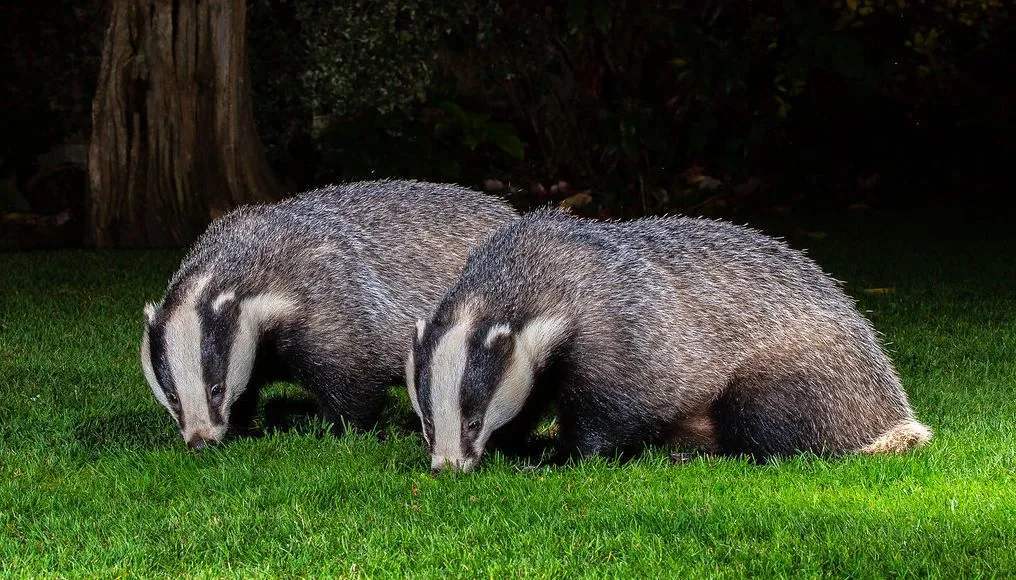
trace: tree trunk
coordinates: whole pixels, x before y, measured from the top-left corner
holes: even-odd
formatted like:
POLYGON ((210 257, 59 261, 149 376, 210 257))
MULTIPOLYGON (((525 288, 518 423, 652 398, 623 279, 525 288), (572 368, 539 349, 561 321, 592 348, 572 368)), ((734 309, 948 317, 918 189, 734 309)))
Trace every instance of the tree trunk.
POLYGON ((254 126, 246 51, 246 4, 244 0, 112 0, 97 91, 93 104, 93 125, 88 164, 90 187, 89 219, 91 241, 98 246, 174 246, 191 242, 213 217, 242 203, 271 200, 279 193, 254 126))

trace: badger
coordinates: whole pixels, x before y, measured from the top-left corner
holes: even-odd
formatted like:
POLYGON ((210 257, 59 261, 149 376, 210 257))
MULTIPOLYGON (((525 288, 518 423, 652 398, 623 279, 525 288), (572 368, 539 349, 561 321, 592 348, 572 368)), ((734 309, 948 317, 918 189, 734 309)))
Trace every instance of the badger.
POLYGON ((156 399, 170 412, 188 446, 197 449, 222 440, 231 424, 231 410, 248 411, 263 380, 286 378, 297 382, 316 397, 325 416, 336 424, 366 429, 376 424, 388 387, 402 376, 405 342, 416 318, 429 312, 458 274, 470 248, 496 228, 518 217, 504 201, 456 186, 407 181, 373 181, 325 187, 273 204, 241 207, 215 220, 194 244, 171 279, 160 304, 147 303, 140 356, 144 374, 156 399))
POLYGON ((406 383, 413 408, 421 421, 433 469, 471 470, 487 446, 526 437, 545 413, 556 407, 560 445, 567 456, 622 455, 647 444, 672 444, 706 453, 763 459, 800 453, 899 452, 929 441, 931 430, 917 421, 899 379, 873 328, 835 281, 802 253, 755 230, 719 221, 678 217, 648 218, 624 222, 584 220, 544 209, 502 228, 471 252, 462 273, 427 320, 418 320, 406 363, 406 383))

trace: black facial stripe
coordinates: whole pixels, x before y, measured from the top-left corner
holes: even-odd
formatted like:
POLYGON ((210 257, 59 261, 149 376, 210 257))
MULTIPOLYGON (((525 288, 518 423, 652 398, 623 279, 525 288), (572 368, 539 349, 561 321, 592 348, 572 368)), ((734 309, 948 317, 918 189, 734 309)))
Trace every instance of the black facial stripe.
POLYGON ((189 286, 188 282, 192 281, 195 273, 192 271, 179 278, 176 284, 171 285, 163 298, 161 308, 163 312, 172 312, 178 308, 185 300, 189 286))
POLYGON ((175 384, 167 356, 165 341, 165 325, 161 321, 149 326, 149 340, 150 362, 158 383, 169 400, 171 406, 178 417, 180 416, 179 401, 175 384))
POLYGON ((225 422, 221 412, 225 402, 224 399, 214 400, 211 394, 206 387, 206 399, 209 406, 209 416, 213 425, 218 426, 222 425, 225 422))
POLYGON ((475 439, 483 429, 482 422, 491 401, 497 389, 512 363, 514 344, 513 340, 497 340, 489 347, 485 344, 487 336, 496 323, 490 323, 478 327, 470 338, 467 350, 468 358, 460 389, 461 416, 463 421, 461 447, 466 456, 472 458, 476 455, 475 439), (471 430, 467 427, 476 420, 481 422, 479 429, 471 430))
POLYGON ((201 364, 206 396, 210 411, 210 418, 215 425, 221 425, 224 421, 222 413, 225 402, 225 382, 228 370, 230 355, 238 328, 238 309, 236 300, 225 301, 217 313, 212 307, 210 296, 206 295, 199 310, 199 319, 201 339, 201 364), (219 396, 213 395, 211 388, 214 385, 221 385, 219 396))
MULTIPOLYGON (((426 325, 422 338, 418 341, 414 341, 414 375, 417 399, 421 414, 426 422, 431 421, 433 416, 430 398, 430 366, 433 354, 443 335, 451 329, 451 324, 443 327, 431 322, 426 325)), ((428 432, 428 437, 432 438, 432 434, 428 432)))

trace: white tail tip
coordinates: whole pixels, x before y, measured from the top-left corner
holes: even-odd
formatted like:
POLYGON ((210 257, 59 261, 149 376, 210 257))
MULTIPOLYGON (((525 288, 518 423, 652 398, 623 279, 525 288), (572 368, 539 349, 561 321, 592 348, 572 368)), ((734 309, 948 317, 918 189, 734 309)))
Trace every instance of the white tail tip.
POLYGON ((893 427, 878 437, 872 442, 859 450, 863 453, 873 454, 882 453, 901 453, 919 447, 927 443, 932 437, 932 430, 925 425, 913 420, 909 420, 893 427))

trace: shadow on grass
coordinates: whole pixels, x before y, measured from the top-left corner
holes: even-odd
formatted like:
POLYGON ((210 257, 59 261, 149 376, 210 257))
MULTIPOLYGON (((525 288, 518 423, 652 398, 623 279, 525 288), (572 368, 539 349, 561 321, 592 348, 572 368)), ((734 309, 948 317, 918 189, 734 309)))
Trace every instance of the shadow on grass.
MULTIPOLYGON (((118 450, 151 450, 182 446, 182 441, 170 418, 158 409, 94 417, 85 420, 73 430, 79 458, 88 461, 94 460, 103 454, 118 450)), ((259 438, 276 432, 315 437, 341 436, 343 427, 328 423, 315 398, 308 396, 277 395, 266 398, 258 408, 258 417, 242 418, 243 412, 234 417, 237 421, 226 442, 247 438, 259 438)), ((538 432, 518 442, 507 438, 494 438, 488 447, 488 455, 498 454, 508 463, 522 469, 541 467, 566 468, 577 466, 587 459, 561 450, 555 437, 552 433, 538 432)), ((384 412, 377 434, 382 441, 389 436, 419 436, 421 429, 418 418, 395 401, 384 412)), ((686 463, 698 458, 713 459, 718 457, 705 454, 684 452, 665 446, 650 445, 637 450, 605 458, 620 465, 657 453, 668 456, 673 464, 686 463)))
MULTIPOLYGON (((316 399, 310 396, 276 395, 266 399, 261 406, 260 415, 252 424, 257 425, 250 434, 254 437, 276 432, 321 436, 327 434, 341 437, 344 430, 342 424, 333 424, 322 410, 316 399)), ((404 436, 421 433, 421 427, 418 417, 397 400, 393 400, 385 407, 377 424, 376 433, 382 441, 390 435, 404 436)))
POLYGON ((101 416, 90 418, 77 425, 74 430, 74 438, 81 450, 90 455, 96 455, 113 448, 128 449, 152 449, 165 447, 176 443, 179 437, 175 429, 169 424, 172 420, 167 417, 165 413, 154 410, 101 416))
MULTIPOLYGON (((91 456, 114 449, 156 449, 180 444, 180 435, 168 414, 159 410, 148 410, 87 418, 74 428, 73 436, 81 451, 91 456)), ((236 409, 233 425, 238 428, 230 432, 230 438, 259 437, 272 432, 319 433, 322 429, 323 421, 315 400, 309 398, 273 397, 265 401, 263 409, 264 417, 252 422, 246 409, 236 409)))
MULTIPOLYGON (((92 417, 84 420, 74 428, 73 437, 79 451, 87 458, 94 458, 111 450, 146 450, 163 448, 181 444, 180 435, 166 412, 154 410, 149 410, 92 417)), ((274 396, 265 400, 258 415, 253 415, 243 402, 234 408, 228 440, 247 438, 258 438, 271 433, 281 432, 302 435, 341 435, 341 427, 327 423, 315 399, 308 397, 274 396)))
POLYGON ((258 422, 261 427, 250 434, 256 436, 277 432, 292 432, 300 434, 321 434, 325 419, 316 400, 310 397, 275 396, 265 399, 262 408, 262 417, 258 422))

